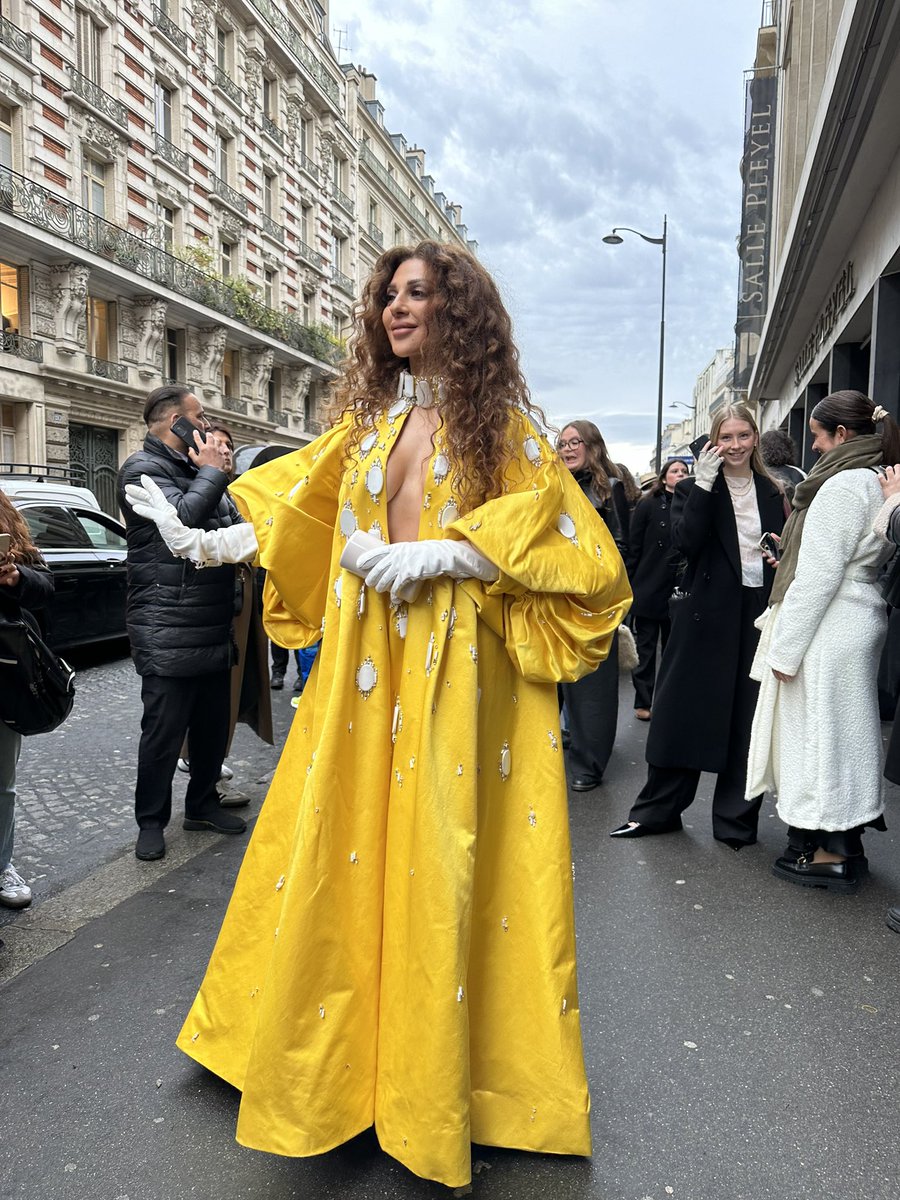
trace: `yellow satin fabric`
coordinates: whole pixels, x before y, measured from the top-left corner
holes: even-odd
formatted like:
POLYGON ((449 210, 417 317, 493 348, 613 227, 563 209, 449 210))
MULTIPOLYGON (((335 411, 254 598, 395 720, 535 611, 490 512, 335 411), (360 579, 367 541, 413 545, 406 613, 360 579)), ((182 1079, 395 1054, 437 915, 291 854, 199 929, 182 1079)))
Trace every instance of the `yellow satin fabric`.
POLYGON ((440 579, 424 586, 417 602, 397 608, 337 565, 351 527, 387 531, 384 467, 407 414, 394 405, 351 459, 346 421, 305 449, 251 472, 234 484, 235 499, 258 533, 261 565, 269 569, 265 624, 284 645, 323 641, 242 867, 204 982, 177 1041, 182 1050, 243 1091, 237 1137, 246 1146, 286 1155, 320 1154, 374 1124, 382 1147, 416 1173, 456 1188, 471 1180, 470 1142, 584 1156, 590 1153, 589 1105, 579 1022, 567 807, 555 685, 596 668, 631 600, 624 568, 604 525, 547 443, 517 414, 509 432, 516 456, 502 496, 459 518, 439 442, 428 472, 419 537, 466 537, 502 570, 494 585, 440 579))

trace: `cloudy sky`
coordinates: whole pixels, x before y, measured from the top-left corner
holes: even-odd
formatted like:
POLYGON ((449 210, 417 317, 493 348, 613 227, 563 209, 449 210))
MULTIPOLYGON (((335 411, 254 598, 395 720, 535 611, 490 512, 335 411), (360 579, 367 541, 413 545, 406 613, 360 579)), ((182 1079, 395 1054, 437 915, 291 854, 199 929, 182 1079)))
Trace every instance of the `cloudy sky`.
POLYGON ((375 73, 387 127, 426 149, 426 169, 450 199, 463 205, 464 220, 486 266, 496 275, 510 309, 532 392, 556 425, 578 416, 596 421, 619 460, 645 471, 655 442, 661 269, 661 250, 630 235, 616 248, 601 241, 612 225, 626 225, 658 237, 668 213, 665 421, 679 419, 673 401, 690 403, 694 381, 718 348, 732 343, 738 268, 734 242, 739 230, 744 70, 752 65, 761 0, 411 0, 390 7, 381 0, 331 0, 331 22, 342 57, 375 73))

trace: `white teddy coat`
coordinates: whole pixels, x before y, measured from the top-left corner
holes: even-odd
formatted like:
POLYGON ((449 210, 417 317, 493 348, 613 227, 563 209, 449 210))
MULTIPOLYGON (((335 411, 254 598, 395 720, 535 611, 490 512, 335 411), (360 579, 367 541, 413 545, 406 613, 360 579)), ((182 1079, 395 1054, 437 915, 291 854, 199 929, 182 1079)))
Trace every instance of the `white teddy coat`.
POLYGON ((767 790, 777 793, 777 811, 784 823, 801 829, 835 831, 862 825, 882 814, 881 737, 877 692, 878 661, 886 632, 885 605, 875 584, 878 568, 894 550, 872 527, 883 501, 877 474, 868 468, 842 471, 823 484, 809 507, 803 529, 796 574, 782 601, 768 609, 759 623, 762 633, 750 675, 761 684, 752 730, 746 793, 748 800, 767 790), (772 668, 794 678, 787 684, 776 679, 772 668))

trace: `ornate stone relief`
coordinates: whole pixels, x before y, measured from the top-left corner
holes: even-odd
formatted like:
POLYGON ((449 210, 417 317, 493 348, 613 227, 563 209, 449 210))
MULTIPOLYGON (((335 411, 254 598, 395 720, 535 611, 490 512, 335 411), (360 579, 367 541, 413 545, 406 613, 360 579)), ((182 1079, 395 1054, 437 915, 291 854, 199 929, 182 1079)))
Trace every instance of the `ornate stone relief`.
POLYGON ((199 373, 201 381, 205 388, 219 389, 220 383, 220 374, 226 346, 227 334, 226 328, 218 325, 202 327, 199 332, 201 364, 199 373))
POLYGON ((74 354, 84 343, 85 309, 90 269, 83 264, 73 263, 53 265, 50 269, 56 320, 57 350, 64 354, 74 354))
POLYGON ((309 367, 284 367, 282 371, 282 407, 301 414, 313 377, 313 370, 309 367))
POLYGON ((84 120, 81 131, 82 142, 93 152, 97 152, 108 161, 124 157, 129 145, 129 141, 114 129, 89 114, 84 120))
POLYGON ((149 367, 149 375, 158 374, 160 369, 162 346, 165 333, 167 306, 167 302, 151 295, 142 295, 134 298, 133 310, 138 338, 137 359, 143 378, 149 367))
POLYGON ((57 333, 56 318, 56 303, 53 284, 47 272, 33 265, 30 277, 32 304, 32 331, 36 337, 55 338, 57 333))
POLYGON ((256 51, 248 54, 244 61, 245 102, 249 111, 253 112, 259 103, 262 74, 262 60, 256 51))
POLYGON ((231 238, 238 238, 243 234, 245 227, 245 223, 236 215, 227 210, 222 210, 219 223, 221 231, 227 236, 231 238))
POLYGON ((247 385, 247 392, 255 405, 268 405, 267 384, 271 375, 274 358, 274 350, 266 347, 251 347, 243 354, 244 378, 247 385))
POLYGON ((213 25, 214 17, 212 8, 201 0, 194 0, 193 8, 192 21, 198 47, 202 47, 213 25))

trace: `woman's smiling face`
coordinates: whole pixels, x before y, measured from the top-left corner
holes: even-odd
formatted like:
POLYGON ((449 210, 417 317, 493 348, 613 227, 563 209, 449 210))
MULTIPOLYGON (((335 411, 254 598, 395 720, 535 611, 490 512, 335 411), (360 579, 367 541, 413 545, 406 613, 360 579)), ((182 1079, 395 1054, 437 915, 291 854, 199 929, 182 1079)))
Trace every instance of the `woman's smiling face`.
POLYGON ((563 461, 569 470, 574 473, 585 466, 586 460, 586 449, 585 444, 579 432, 574 426, 567 426, 562 431, 557 442, 557 448, 563 461))

